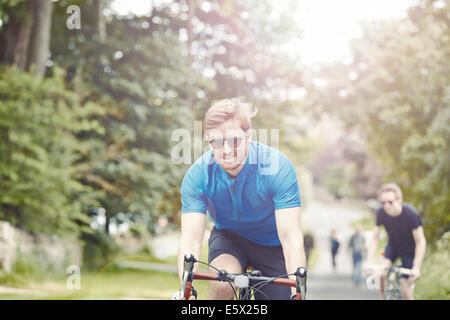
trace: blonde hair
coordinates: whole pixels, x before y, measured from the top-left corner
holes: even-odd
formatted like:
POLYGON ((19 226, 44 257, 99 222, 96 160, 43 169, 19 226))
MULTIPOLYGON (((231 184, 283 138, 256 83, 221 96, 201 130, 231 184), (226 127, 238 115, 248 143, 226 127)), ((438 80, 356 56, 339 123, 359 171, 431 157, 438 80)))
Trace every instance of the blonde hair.
POLYGON ((225 99, 215 102, 208 110, 205 115, 204 123, 204 127, 205 131, 215 128, 219 126, 223 123, 229 120, 236 119, 240 120, 240 125, 241 129, 245 131, 251 128, 252 123, 251 118, 255 116, 257 112, 256 108, 252 106, 252 104, 243 102, 240 100, 235 98, 233 99, 225 99))
POLYGON ((395 183, 394 184, 393 182, 384 184, 378 189, 377 194, 378 199, 379 199, 382 193, 389 192, 393 192, 395 195, 397 199, 403 200, 403 197, 402 192, 399 186, 395 183))

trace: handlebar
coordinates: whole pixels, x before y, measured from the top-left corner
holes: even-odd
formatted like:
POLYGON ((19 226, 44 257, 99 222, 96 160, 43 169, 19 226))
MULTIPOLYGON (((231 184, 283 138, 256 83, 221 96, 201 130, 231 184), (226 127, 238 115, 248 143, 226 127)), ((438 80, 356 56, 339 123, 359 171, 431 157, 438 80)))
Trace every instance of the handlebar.
POLYGON ((306 291, 307 269, 303 267, 299 267, 295 273, 296 280, 281 278, 268 277, 262 276, 260 271, 256 270, 246 273, 234 274, 236 273, 229 273, 225 270, 220 270, 217 272, 193 272, 194 263, 198 261, 194 258, 192 254, 185 254, 184 259, 183 284, 181 289, 185 299, 188 300, 191 294, 192 282, 194 279, 230 282, 240 289, 247 288, 263 282, 281 286, 295 287, 297 292, 296 297, 297 300, 306 300, 306 291))
POLYGON ((390 267, 379 265, 369 265, 367 266, 368 272, 366 273, 372 273, 375 271, 382 271, 391 270, 398 273, 406 275, 412 275, 413 273, 412 269, 405 268, 397 266, 390 266, 390 267))

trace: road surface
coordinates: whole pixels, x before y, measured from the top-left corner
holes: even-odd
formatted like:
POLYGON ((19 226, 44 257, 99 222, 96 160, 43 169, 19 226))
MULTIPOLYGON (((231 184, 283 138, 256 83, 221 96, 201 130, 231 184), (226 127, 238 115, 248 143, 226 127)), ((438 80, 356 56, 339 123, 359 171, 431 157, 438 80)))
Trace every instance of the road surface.
POLYGON ((348 242, 353 232, 351 225, 353 221, 358 220, 366 213, 366 209, 361 206, 344 205, 336 202, 312 202, 303 210, 302 220, 306 227, 313 233, 318 257, 313 269, 309 271, 308 278, 308 299, 315 300, 371 300, 378 299, 377 293, 369 290, 364 286, 358 287, 353 286, 351 279, 352 262, 350 252, 347 247, 348 242), (336 229, 340 243, 340 247, 336 259, 336 272, 332 268, 331 256, 330 249, 330 233, 332 229, 336 229))

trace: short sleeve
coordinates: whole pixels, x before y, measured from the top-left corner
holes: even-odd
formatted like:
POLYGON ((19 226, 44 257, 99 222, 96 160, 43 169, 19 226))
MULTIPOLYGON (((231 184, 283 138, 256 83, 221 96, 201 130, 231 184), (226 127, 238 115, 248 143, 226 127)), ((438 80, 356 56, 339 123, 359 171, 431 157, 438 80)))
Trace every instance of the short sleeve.
POLYGON ((414 228, 415 229, 423 225, 422 221, 419 215, 417 214, 416 216, 414 228))
POLYGON ((206 214, 207 208, 207 202, 206 197, 203 190, 202 183, 202 177, 200 169, 194 164, 187 172, 184 177, 182 183, 181 187, 181 191, 182 213, 192 212, 196 212, 206 214))
POLYGON ((409 225, 411 230, 417 229, 419 227, 423 225, 422 222, 422 221, 418 213, 415 208, 410 205, 405 206, 410 213, 409 214, 411 218, 409 220, 409 225))
POLYGON ((301 206, 300 191, 295 170, 292 164, 284 155, 280 153, 280 167, 276 175, 274 175, 274 179, 272 184, 272 188, 274 205, 275 210, 286 208, 301 206))

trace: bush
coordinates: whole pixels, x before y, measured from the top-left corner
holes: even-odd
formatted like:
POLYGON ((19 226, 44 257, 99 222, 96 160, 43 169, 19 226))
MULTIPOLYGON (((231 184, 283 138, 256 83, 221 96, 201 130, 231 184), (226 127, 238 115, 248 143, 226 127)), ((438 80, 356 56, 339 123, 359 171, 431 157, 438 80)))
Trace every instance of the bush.
POLYGON ((91 104, 81 105, 76 94, 65 89, 64 81, 61 72, 55 72, 55 78, 41 79, 16 68, 0 69, 0 219, 8 221, 13 225, 29 231, 60 235, 77 234, 79 230, 78 222, 89 220, 84 212, 92 199, 93 190, 79 181, 83 152, 86 148, 86 142, 77 137, 78 133, 100 130, 97 122, 89 120, 98 108, 91 104))
MULTIPOLYGON (((30 281, 42 281, 50 277, 54 277, 58 274, 57 269, 51 262, 45 254, 45 253, 35 250, 30 253, 22 253, 19 248, 16 255, 16 258, 12 266, 11 272, 0 271, 0 283, 15 286, 24 286, 30 281)), ((63 270, 59 274, 64 275, 63 270)))
POLYGON ((87 233, 83 234, 82 238, 85 242, 84 250, 83 255, 84 265, 87 269, 96 270, 100 269, 113 262, 117 258, 120 253, 120 248, 113 237, 103 232, 96 232, 94 233, 87 233))
POLYGON ((446 232, 441 238, 433 247, 431 250, 429 248, 424 260, 419 281, 417 281, 415 291, 415 299, 426 300, 450 300, 450 294, 450 232, 446 232))

